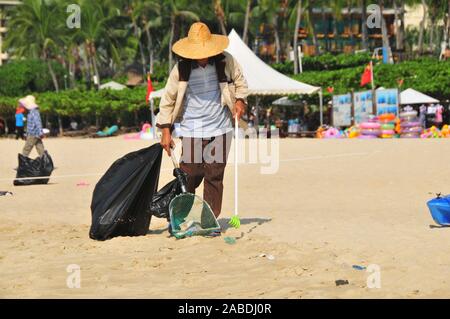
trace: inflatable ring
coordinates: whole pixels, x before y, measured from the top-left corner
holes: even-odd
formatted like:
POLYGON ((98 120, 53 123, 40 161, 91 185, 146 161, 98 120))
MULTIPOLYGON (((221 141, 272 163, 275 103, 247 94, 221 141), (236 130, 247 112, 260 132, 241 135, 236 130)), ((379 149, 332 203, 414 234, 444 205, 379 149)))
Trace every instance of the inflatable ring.
POLYGON ((395 134, 395 131, 393 130, 382 130, 381 133, 381 135, 391 135, 391 136, 395 134))
POLYGON ((419 138, 419 134, 417 133, 402 133, 400 137, 403 138, 419 138))
POLYGON ((402 118, 417 117, 417 111, 408 111, 400 113, 400 117, 402 118))
POLYGON ((395 124, 390 123, 386 123, 381 125, 381 130, 394 130, 395 128, 395 124))
POLYGON ((378 129, 363 129, 362 131, 361 129, 361 134, 364 135, 368 135, 377 136, 381 135, 381 131, 378 129))
POLYGON ((380 129, 381 125, 381 124, 374 122, 364 122, 360 124, 360 128, 363 129, 380 129))
POLYGON ((396 117, 395 114, 391 113, 384 113, 386 114, 382 114, 378 116, 378 120, 381 122, 387 122, 394 121, 396 117))
POLYGON ((423 130, 422 127, 409 127, 405 128, 402 128, 402 133, 422 133, 423 130))
POLYGON ((331 128, 324 132, 324 138, 328 138, 326 139, 333 138, 340 138, 341 136, 340 131, 335 128, 331 128))
POLYGON ((408 122, 404 121, 406 122, 401 122, 400 126, 403 128, 416 127, 421 127, 421 123, 416 121, 410 121, 408 122))
POLYGON ((140 131, 145 132, 147 132, 147 129, 148 131, 151 127, 152 126, 148 123, 146 123, 142 126, 142 130, 140 131))

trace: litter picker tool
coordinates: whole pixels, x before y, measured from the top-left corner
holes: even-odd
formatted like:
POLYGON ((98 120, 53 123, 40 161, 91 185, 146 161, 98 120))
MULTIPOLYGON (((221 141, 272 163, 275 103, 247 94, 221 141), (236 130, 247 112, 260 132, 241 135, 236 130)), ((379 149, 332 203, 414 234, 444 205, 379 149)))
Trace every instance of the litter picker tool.
POLYGON ((238 228, 240 227, 240 219, 238 213, 238 132, 239 134, 238 125, 238 119, 236 115, 235 120, 235 133, 234 140, 235 148, 234 153, 235 151, 234 168, 234 214, 231 218, 229 224, 231 226, 237 229, 238 228))

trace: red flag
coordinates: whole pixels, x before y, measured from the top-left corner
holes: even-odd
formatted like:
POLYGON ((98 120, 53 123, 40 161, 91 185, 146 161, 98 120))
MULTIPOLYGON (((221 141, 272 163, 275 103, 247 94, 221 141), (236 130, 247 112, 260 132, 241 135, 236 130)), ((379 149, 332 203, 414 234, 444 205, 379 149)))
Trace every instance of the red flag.
POLYGON ((364 86, 372 81, 372 68, 370 63, 365 69, 363 74, 362 75, 361 79, 360 86, 364 86))
POLYGON ((398 79, 397 81, 398 83, 398 85, 400 88, 403 84, 404 83, 404 79, 398 79))
POLYGON ((330 94, 334 92, 334 87, 327 87, 327 90, 330 94))
POLYGON ((150 76, 150 74, 148 74, 147 77, 147 88, 146 101, 147 105, 149 103, 150 95, 153 90, 153 87, 152 82, 150 76))

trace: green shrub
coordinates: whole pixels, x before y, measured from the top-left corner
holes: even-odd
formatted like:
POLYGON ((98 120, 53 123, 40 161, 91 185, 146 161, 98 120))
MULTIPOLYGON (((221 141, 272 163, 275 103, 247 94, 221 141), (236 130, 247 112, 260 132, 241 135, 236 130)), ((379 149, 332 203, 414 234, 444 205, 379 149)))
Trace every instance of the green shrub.
MULTIPOLYGON (((350 54, 344 54, 334 55, 327 53, 322 55, 314 57, 305 57, 302 59, 303 71, 311 71, 334 70, 359 66, 366 65, 370 62, 371 58, 370 53, 363 53, 348 55, 350 54)), ((272 67, 284 74, 293 74, 293 61, 288 61, 288 62, 272 64, 272 67)))
MULTIPOLYGON (((23 96, 33 92, 41 92, 54 90, 53 82, 49 72, 47 63, 41 60, 17 60, 6 64, 0 67, 0 95, 15 96, 23 96)), ((65 71, 62 65, 56 62, 51 62, 61 88, 64 83, 64 77, 65 71)))

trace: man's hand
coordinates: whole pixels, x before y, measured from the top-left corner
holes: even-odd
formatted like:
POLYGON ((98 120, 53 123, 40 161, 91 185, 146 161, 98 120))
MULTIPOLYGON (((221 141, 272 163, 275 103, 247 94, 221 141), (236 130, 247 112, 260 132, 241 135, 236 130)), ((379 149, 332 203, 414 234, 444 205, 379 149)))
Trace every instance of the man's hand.
POLYGON ((171 153, 171 149, 175 144, 173 140, 171 135, 170 128, 163 128, 162 131, 162 136, 161 141, 160 143, 164 150, 166 150, 167 153, 170 157, 171 153))
POLYGON ((237 100, 235 104, 234 112, 233 117, 234 118, 238 117, 236 118, 239 120, 245 113, 246 108, 246 104, 241 100, 237 100))

